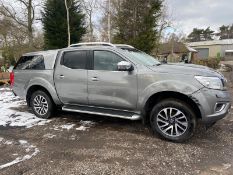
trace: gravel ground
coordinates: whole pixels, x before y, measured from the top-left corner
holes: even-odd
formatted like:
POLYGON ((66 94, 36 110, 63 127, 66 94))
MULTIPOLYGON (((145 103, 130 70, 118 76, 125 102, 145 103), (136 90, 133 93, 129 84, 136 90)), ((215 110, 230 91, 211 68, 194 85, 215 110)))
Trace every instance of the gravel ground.
MULTIPOLYGON (((56 117, 40 125, 34 122, 32 127, 18 126, 13 126, 9 123, 5 126, 0 126, 0 174, 20 175, 43 174, 91 174, 154 174, 176 174, 180 175, 185 174, 196 174, 207 175, 224 174, 229 175, 233 174, 233 108, 230 114, 207 131, 204 126, 199 126, 194 137, 189 142, 181 144, 171 143, 152 135, 148 128, 144 126, 139 122, 89 115, 59 112, 56 117)), ((229 81, 229 86, 233 98, 233 72, 224 73, 229 81)), ((15 111, 22 111, 30 113, 24 103, 19 107, 13 107, 15 111)), ((14 121, 19 122, 20 118, 15 118, 14 121)), ((12 117, 18 117, 16 112, 12 117)))

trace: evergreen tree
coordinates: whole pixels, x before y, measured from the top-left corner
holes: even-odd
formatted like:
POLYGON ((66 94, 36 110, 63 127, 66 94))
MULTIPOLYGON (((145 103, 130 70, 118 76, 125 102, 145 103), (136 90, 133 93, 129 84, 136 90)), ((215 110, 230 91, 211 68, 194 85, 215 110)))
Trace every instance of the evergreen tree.
MULTIPOLYGON (((65 4, 64 0, 47 0, 46 5, 45 3, 44 11, 42 14, 42 20, 44 28, 44 32, 45 48, 48 49, 55 49, 60 48, 67 47, 68 36, 67 35, 67 24, 66 11, 65 4)), ((79 43, 82 37, 85 33, 85 29, 84 24, 85 17, 82 13, 80 7, 81 9, 80 3, 74 0, 69 0, 70 27, 71 37, 71 43, 79 43)))
POLYGON ((227 39, 233 39, 233 25, 229 26, 230 25, 226 26, 224 25, 219 28, 220 29, 220 33, 217 34, 220 36, 220 40, 227 39))
POLYGON ((162 12, 162 6, 163 0, 158 0, 122 0, 121 6, 118 11, 116 15, 116 33, 112 40, 117 43, 129 44, 139 49, 149 53, 153 50, 156 44, 156 40, 158 39, 158 33, 157 29, 160 16, 162 12))
POLYGON ((202 29, 194 28, 192 32, 188 35, 188 39, 186 39, 190 42, 208 41, 213 40, 214 32, 214 31, 210 29, 210 27, 209 27, 205 29, 202 29))
POLYGON ((202 29, 194 28, 193 30, 188 36, 187 40, 190 42, 196 42, 204 40, 203 39, 203 34, 204 30, 202 29))
POLYGON ((209 28, 211 27, 209 27, 204 30, 203 31, 203 37, 205 41, 208 41, 213 40, 214 32, 214 31, 209 28))

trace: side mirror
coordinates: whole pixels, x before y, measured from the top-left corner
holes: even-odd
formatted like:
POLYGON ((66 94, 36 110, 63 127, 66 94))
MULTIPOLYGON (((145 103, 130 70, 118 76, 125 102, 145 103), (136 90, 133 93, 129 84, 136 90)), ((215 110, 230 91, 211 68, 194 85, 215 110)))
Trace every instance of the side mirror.
POLYGON ((126 61, 122 61, 117 64, 118 71, 133 71, 134 69, 133 65, 130 63, 126 61))

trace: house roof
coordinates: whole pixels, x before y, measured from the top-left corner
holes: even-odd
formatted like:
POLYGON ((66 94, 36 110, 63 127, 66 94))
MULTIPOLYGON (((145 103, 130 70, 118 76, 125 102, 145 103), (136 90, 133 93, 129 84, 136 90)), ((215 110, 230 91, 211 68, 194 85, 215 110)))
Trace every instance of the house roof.
MULTIPOLYGON (((184 53, 193 52, 197 52, 196 50, 190 47, 185 45, 184 43, 180 42, 174 42, 173 48, 174 46, 173 51, 175 53, 184 53)), ((172 43, 164 43, 160 45, 159 48, 159 53, 160 55, 169 54, 172 52, 172 43)))
POLYGON ((219 40, 205 41, 195 42, 187 43, 187 45, 191 47, 200 46, 204 46, 219 45, 233 45, 233 39, 228 39, 224 40, 219 40))

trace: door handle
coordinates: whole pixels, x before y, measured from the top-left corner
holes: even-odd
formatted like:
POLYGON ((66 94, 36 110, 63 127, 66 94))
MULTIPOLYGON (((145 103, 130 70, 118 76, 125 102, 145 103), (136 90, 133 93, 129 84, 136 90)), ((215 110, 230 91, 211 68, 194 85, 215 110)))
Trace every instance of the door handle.
POLYGON ((100 80, 96 77, 94 77, 90 80, 94 81, 98 81, 100 80))
POLYGON ((60 79, 64 79, 65 76, 64 75, 60 75, 59 77, 60 79))

